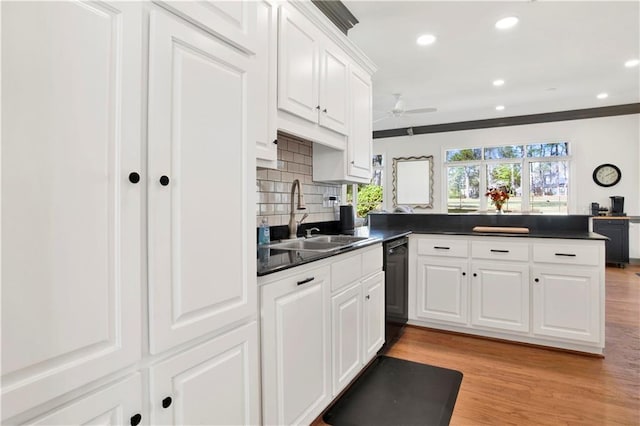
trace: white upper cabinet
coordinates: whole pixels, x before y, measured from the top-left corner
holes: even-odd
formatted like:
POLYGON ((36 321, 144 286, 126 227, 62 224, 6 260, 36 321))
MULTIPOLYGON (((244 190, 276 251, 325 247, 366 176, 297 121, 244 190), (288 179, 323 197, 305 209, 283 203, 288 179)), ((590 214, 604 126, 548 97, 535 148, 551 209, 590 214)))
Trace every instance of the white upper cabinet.
POLYGON ((276 3, 269 0, 256 1, 257 13, 257 26, 261 35, 258 41, 256 80, 255 102, 251 103, 255 110, 256 140, 256 153, 257 165, 261 167, 277 168, 277 37, 278 13, 276 3))
POLYGON ((320 106, 318 98, 319 83, 319 68, 318 63, 320 34, 313 24, 293 8, 281 6, 279 18, 278 61, 278 108, 286 111, 313 123, 317 123, 320 106))
POLYGON ((372 85, 370 75, 354 66, 350 71, 350 131, 347 146, 347 176, 358 182, 358 178, 364 178, 366 183, 371 179, 372 157, 372 85))
POLYGON ((252 220, 255 204, 254 149, 255 133, 251 116, 251 93, 254 61, 218 39, 209 36, 169 15, 153 12, 151 19, 149 78, 149 146, 148 158, 150 347, 154 354, 247 317, 256 311, 255 266, 255 219, 252 220))
POLYGON ((204 0, 192 1, 181 1, 153 1, 173 13, 197 24, 212 32, 228 43, 251 54, 256 53, 259 49, 260 39, 263 35, 255 24, 258 1, 208 1, 204 0))
POLYGON ((349 81, 349 63, 346 57, 338 47, 326 41, 320 50, 320 79, 319 104, 320 108, 318 122, 321 126, 328 128, 338 133, 346 135, 348 130, 348 125, 349 113, 348 109, 349 81))
POLYGON ((141 210, 144 179, 138 183, 129 182, 129 173, 141 173, 141 96, 142 20, 140 4, 124 2, 2 2, 2 316, 2 416, 3 420, 135 362, 141 357, 141 210))

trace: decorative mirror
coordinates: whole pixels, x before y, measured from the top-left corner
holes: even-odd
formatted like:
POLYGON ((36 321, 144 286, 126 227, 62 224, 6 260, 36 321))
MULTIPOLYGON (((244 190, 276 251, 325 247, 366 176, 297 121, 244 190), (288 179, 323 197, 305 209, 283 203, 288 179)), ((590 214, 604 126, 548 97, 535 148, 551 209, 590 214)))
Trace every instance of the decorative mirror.
POLYGON ((393 203, 394 207, 401 206, 408 206, 418 208, 433 208, 433 156, 423 156, 419 157, 407 157, 393 158, 393 203))

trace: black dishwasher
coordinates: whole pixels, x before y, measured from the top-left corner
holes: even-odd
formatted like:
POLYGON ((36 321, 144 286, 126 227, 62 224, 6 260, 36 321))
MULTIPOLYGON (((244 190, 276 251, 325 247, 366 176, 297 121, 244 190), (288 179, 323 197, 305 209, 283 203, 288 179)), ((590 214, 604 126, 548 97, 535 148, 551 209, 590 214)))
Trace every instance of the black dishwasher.
POLYGON ((384 261, 383 266, 385 273, 385 296, 386 300, 385 307, 385 345, 383 350, 386 350, 400 335, 408 319, 408 237, 402 237, 384 243, 384 261))

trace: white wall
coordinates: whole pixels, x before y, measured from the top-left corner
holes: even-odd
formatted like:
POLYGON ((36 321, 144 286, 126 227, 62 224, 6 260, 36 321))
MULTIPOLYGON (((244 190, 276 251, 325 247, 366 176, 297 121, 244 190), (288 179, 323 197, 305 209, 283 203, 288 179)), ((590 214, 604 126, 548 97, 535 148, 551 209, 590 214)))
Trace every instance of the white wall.
MULTIPOLYGON (((383 154, 385 159, 384 170, 385 179, 384 208, 392 212, 392 158, 405 156, 434 155, 434 208, 420 212, 429 213, 446 213, 446 202, 444 202, 442 156, 444 148, 460 148, 493 145, 562 141, 569 141, 572 158, 570 179, 569 210, 570 214, 590 214, 590 202, 596 202, 608 207, 610 194, 625 196, 625 212, 631 216, 640 216, 640 114, 517 126, 429 134, 379 139, 374 139, 373 146, 374 154, 383 154), (613 163, 622 170, 622 179, 615 187, 603 188, 595 184, 592 179, 593 168, 602 163, 613 163)), ((640 224, 632 222, 630 234, 630 258, 640 258, 640 224)))

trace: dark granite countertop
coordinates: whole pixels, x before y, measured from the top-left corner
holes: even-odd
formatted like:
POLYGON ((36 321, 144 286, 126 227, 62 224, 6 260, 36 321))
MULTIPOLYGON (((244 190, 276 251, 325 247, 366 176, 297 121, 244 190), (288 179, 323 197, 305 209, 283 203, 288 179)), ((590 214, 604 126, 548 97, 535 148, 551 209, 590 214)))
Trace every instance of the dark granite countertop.
MULTIPOLYGON (((257 275, 262 276, 355 250, 377 243, 390 241, 413 233, 419 234, 527 238, 594 240, 607 241, 608 237, 588 231, 588 216, 539 216, 521 217, 505 215, 497 218, 479 215, 453 215, 386 214, 382 215, 370 215, 371 226, 358 228, 349 235, 367 237, 371 239, 360 244, 335 251, 321 253, 317 252, 280 250, 258 247, 257 275), (529 226, 530 232, 526 234, 508 233, 484 233, 471 231, 475 225, 492 226, 529 226)), ((321 229, 323 233, 338 233, 331 227, 321 229)))
POLYGON ((267 247, 258 246, 257 253, 257 276, 262 276, 288 269, 337 255, 357 250, 384 241, 380 237, 373 235, 361 235, 355 233, 351 235, 371 237, 370 239, 357 244, 353 246, 349 246, 342 249, 328 252, 318 252, 294 250, 280 250, 267 247))

